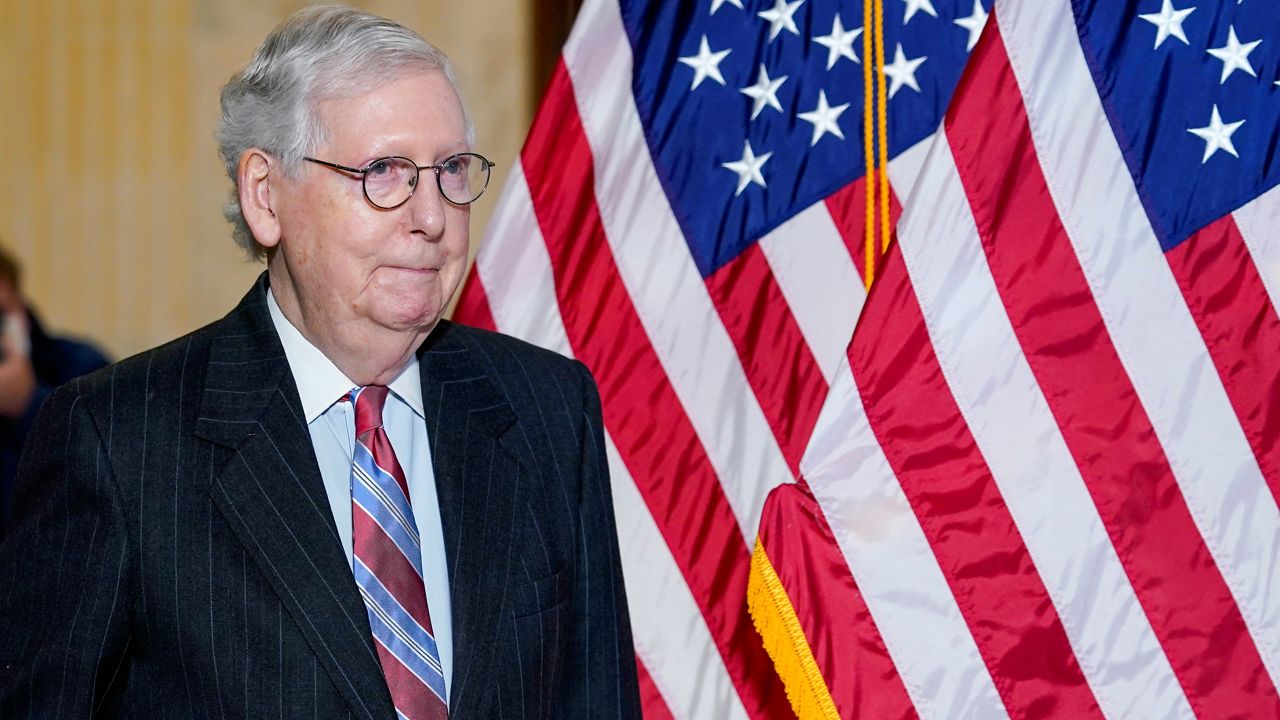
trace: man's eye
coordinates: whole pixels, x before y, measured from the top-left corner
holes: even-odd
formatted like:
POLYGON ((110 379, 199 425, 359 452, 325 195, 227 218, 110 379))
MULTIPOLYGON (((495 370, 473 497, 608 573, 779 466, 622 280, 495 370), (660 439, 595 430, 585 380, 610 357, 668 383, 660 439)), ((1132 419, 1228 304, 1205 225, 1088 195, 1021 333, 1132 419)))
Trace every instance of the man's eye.
POLYGON ((366 174, 376 177, 380 176, 384 176, 390 173, 392 169, 390 161, 385 159, 375 161, 366 169, 366 174))
POLYGON ((452 158, 442 164, 442 172, 453 175, 461 174, 466 171, 466 160, 459 158, 452 158))

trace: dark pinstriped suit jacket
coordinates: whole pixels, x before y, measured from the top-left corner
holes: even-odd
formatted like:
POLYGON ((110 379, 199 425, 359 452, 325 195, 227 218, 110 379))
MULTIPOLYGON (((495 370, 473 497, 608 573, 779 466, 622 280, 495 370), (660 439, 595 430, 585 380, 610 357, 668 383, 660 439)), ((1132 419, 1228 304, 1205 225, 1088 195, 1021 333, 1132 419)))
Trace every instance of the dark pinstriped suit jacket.
MULTIPOLYGON (((206 328, 63 387, 44 406, 23 457, 13 531, 0 547, 0 718, 395 718, 395 713, 373 648, 366 613, 336 532, 293 380, 265 304, 265 275, 231 314, 206 328)), ((583 365, 504 336, 442 322, 420 350, 423 396, 439 494, 452 592, 455 656, 450 705, 455 718, 638 718, 637 679, 610 496, 597 391, 583 365)))

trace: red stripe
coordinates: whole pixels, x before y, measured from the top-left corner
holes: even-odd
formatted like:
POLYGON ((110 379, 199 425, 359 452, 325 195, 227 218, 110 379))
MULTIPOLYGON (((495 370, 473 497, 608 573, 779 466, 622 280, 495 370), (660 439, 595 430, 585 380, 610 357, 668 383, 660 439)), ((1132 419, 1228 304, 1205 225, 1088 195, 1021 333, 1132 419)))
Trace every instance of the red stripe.
POLYGON ((686 580, 746 708, 752 716, 765 716, 787 701, 747 613, 745 596, 749 565, 749 551, 720 483, 652 347, 621 279, 604 232, 595 199, 591 149, 580 121, 570 79, 562 61, 553 75, 544 104, 535 119, 522 157, 536 216, 548 246, 560 308, 574 356, 588 365, 599 384, 607 427, 686 580))
POLYGON ((649 673, 643 661, 637 656, 636 661, 637 665, 641 702, 642 714, 645 720, 674 720, 674 717, 649 673))
POLYGON ((1280 504, 1280 402, 1275 402, 1280 396, 1280 320, 1234 219, 1228 215, 1200 231, 1167 253, 1166 257, 1203 337, 1252 450, 1275 500, 1280 504))
POLYGON ((374 637, 374 643, 380 659, 384 675, 395 706, 408 717, 417 720, 447 720, 446 704, 420 679, 394 656, 378 639, 374 637))
POLYGON ((996 284, 1019 341, 1143 607, 1195 711, 1206 717, 1280 716, 1280 701, 1235 603, 1195 525, 1149 419, 1116 352, 1052 200, 1036 154, 1022 98, 994 19, 974 52, 946 119, 946 130, 996 284))
POLYGON ((1101 717, 1054 607, 998 489, 943 376, 929 338, 921 310, 899 254, 891 252, 867 303, 849 351, 850 362, 873 430, 920 523, 1006 707, 1013 717, 1101 717))
POLYGON ((774 489, 766 500, 759 535, 766 552, 789 598, 841 718, 916 718, 916 712, 821 509, 805 483, 785 484, 774 489))
POLYGON ((753 244, 706 280, 708 291, 740 358, 748 381, 794 476, 799 477, 799 464, 827 392, 827 385, 759 245, 753 244))
POLYGON ((377 577, 402 607, 429 633, 434 633, 426 603, 424 584, 417 571, 382 528, 363 508, 353 502, 352 508, 353 536, 353 552, 377 577))
MULTIPOLYGON (((866 224, 866 180, 864 175, 827 197, 825 203, 834 223, 841 235, 861 277, 866 278, 865 228, 866 224)), ((891 184, 890 189, 890 215, 891 227, 895 227, 902 211, 902 207, 891 184)), ((882 264, 884 255, 880 248, 877 233, 877 246, 875 250, 875 261, 877 268, 882 264)))
POLYGON ((463 286, 459 300, 452 317, 457 321, 475 327, 493 331, 498 331, 478 269, 473 262, 471 270, 463 286))

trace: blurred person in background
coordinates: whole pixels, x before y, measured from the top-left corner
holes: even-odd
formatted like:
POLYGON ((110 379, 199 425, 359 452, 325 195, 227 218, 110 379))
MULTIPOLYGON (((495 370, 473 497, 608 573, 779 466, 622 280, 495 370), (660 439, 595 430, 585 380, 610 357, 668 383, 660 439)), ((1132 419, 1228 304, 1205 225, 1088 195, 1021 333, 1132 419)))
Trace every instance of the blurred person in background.
POLYGON ((49 335, 21 291, 21 267, 12 255, 0 246, 0 539, 4 538, 9 522, 10 499, 20 454, 38 409, 55 388, 74 378, 104 367, 108 362, 103 353, 91 343, 79 339, 49 335))

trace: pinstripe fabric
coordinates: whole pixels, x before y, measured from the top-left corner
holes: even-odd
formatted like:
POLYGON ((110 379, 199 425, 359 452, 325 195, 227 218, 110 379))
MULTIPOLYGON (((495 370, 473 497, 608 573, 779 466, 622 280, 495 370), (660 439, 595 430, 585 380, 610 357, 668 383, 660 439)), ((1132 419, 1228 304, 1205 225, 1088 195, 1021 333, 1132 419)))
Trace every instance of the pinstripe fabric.
MULTIPOLYGON (((58 391, 42 411, 21 467, 15 509, 19 521, 0 549, 0 717, 277 718, 393 718, 395 714, 374 651, 365 609, 340 546, 291 376, 265 306, 265 275, 231 315, 191 335, 111 367, 58 391)), ((442 322, 419 353, 424 402, 449 560, 456 656, 450 717, 636 717, 640 711, 595 386, 581 365, 506 337, 442 322)))

